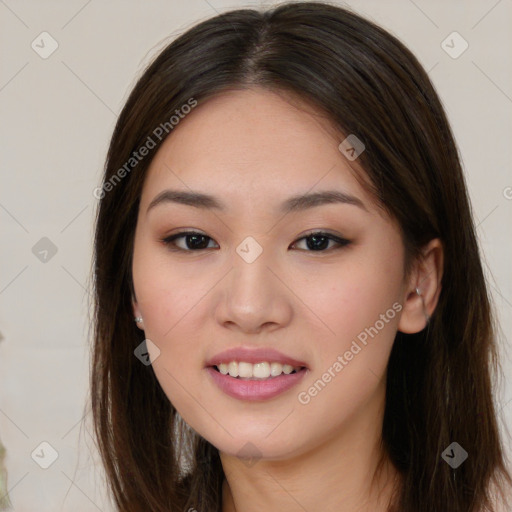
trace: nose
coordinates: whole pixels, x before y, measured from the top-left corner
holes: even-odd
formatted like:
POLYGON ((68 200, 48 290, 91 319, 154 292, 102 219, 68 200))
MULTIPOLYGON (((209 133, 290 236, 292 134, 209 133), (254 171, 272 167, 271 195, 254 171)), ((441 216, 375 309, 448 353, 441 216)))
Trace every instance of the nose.
POLYGON ((293 288, 293 283, 286 285, 286 272, 282 271, 270 251, 264 251, 253 261, 245 259, 235 251, 232 260, 232 269, 220 284, 216 314, 218 322, 225 327, 245 333, 259 333, 265 330, 272 331, 285 326, 290 322, 293 314, 293 295, 289 288, 293 288))

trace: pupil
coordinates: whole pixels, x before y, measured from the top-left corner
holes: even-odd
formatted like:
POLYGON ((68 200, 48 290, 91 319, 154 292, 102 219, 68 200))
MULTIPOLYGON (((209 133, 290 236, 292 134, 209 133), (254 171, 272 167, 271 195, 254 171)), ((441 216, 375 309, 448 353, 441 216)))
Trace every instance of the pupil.
POLYGON ((309 249, 314 250, 323 249, 327 247, 329 242, 329 239, 325 236, 312 235, 308 237, 307 238, 307 245, 309 249), (312 243, 309 242, 312 241, 312 243))
POLYGON ((199 235, 194 234, 190 235, 187 235, 188 241, 193 240, 192 243, 187 243, 188 248, 202 249, 207 247, 208 243, 204 244, 204 241, 208 238, 204 235, 199 235), (202 245, 201 242, 197 243, 198 239, 202 239, 202 245))

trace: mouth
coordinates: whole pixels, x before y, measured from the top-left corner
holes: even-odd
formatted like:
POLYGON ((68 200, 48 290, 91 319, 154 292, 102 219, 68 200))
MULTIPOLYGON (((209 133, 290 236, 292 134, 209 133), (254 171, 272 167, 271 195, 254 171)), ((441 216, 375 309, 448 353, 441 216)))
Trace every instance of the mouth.
POLYGON ((282 394, 299 383, 310 370, 305 363, 270 347, 245 347, 241 346, 226 350, 210 359, 206 362, 205 369, 212 383, 225 394, 238 400, 253 401, 261 401, 270 399, 282 394))
POLYGON ((269 400, 284 394, 299 383, 309 371, 305 366, 293 366, 285 364, 268 362, 253 363, 232 361, 209 366, 205 368, 213 384, 226 395, 239 400, 255 402, 269 400))

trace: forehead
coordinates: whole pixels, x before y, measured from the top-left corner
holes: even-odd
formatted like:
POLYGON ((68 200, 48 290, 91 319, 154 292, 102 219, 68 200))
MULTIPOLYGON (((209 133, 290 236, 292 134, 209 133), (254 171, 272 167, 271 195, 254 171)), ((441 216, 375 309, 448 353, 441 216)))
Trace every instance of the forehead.
POLYGON ((161 146, 150 165, 145 181, 142 203, 147 206, 153 197, 165 188, 199 191, 226 198, 225 202, 253 202, 255 206, 274 201, 282 202, 284 197, 322 190, 339 190, 358 197, 369 206, 374 201, 355 178, 354 173, 362 173, 355 162, 351 162, 337 149, 344 136, 337 131, 323 113, 287 93, 275 92, 259 88, 226 91, 200 104, 181 120, 161 146))

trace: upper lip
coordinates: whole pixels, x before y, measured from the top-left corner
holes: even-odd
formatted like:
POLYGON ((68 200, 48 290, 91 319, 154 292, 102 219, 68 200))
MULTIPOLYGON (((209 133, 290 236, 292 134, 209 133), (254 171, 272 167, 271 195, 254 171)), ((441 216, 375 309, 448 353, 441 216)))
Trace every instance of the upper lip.
POLYGON ((246 362, 254 364, 262 362, 277 362, 283 364, 288 364, 294 367, 308 367, 305 363, 282 353, 272 348, 257 348, 239 347, 237 348, 232 348, 219 353, 214 356, 206 362, 206 366, 217 366, 222 363, 228 363, 232 361, 242 362, 246 362))

